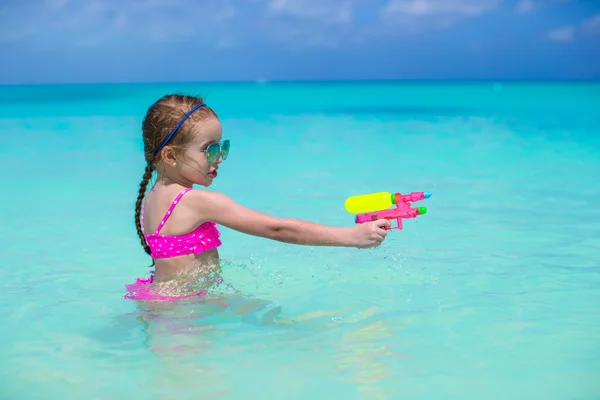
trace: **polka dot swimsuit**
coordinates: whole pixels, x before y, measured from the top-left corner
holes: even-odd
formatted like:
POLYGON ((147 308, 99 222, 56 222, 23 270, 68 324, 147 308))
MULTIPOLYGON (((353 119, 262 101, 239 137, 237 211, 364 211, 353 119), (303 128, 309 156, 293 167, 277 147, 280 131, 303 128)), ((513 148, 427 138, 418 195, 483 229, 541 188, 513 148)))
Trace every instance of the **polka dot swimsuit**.
MULTIPOLYGON (((160 230, 168 219, 177 204, 183 195, 193 189, 187 188, 180 192, 171 205, 159 224, 154 234, 148 234, 144 235, 148 244, 151 249, 151 257, 155 259, 174 257, 193 253, 196 254, 215 248, 221 245, 220 236, 217 226, 214 222, 206 222, 200 225, 193 231, 184 235, 176 236, 160 235, 160 230)), ((142 208, 142 227, 144 223, 144 208, 142 208)))

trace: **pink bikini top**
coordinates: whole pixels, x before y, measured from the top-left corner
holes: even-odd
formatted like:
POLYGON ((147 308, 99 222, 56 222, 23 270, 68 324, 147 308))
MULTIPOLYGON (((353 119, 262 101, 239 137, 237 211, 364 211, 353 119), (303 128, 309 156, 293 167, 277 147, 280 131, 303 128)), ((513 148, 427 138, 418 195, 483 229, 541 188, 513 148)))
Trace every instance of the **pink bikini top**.
MULTIPOLYGON (((151 250, 151 257, 155 259, 166 258, 194 253, 197 254, 217 247, 221 245, 220 236, 217 226, 214 222, 206 222, 200 225, 193 231, 183 235, 177 236, 160 235, 159 232, 171 214, 173 210, 183 195, 193 189, 187 188, 180 192, 171 205, 159 224, 154 234, 144 234, 145 238, 151 250)), ((144 208, 142 208, 141 222, 144 227, 144 208)))

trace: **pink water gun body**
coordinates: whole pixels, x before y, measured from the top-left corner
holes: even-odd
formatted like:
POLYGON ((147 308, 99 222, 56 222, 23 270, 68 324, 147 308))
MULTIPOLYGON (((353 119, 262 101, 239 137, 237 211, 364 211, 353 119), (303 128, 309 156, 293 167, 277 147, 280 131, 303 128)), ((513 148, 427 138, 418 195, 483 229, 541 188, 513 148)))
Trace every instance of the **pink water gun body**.
POLYGON ((398 225, 387 229, 403 229, 403 219, 415 218, 426 213, 427 211, 426 207, 422 207, 412 208, 410 203, 427 199, 432 195, 428 192, 413 192, 409 194, 380 192, 369 194, 349 197, 345 203, 345 207, 348 212, 355 214, 355 222, 359 224, 380 219, 396 220, 398 225), (389 208, 394 204, 395 208, 389 208))

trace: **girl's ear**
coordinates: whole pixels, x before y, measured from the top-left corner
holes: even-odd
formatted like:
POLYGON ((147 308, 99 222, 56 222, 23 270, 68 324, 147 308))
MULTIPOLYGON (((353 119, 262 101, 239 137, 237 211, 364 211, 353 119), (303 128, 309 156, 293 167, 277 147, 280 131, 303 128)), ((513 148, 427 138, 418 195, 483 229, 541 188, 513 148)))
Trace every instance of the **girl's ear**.
POLYGON ((161 156, 165 163, 166 163, 172 166, 176 161, 175 153, 173 148, 170 146, 165 146, 161 151, 161 156))

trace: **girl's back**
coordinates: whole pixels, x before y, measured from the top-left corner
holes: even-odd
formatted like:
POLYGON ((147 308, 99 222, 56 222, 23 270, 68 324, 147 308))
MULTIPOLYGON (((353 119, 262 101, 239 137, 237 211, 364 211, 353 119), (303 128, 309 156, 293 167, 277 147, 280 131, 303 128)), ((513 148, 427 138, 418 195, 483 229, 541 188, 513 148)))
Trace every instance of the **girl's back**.
POLYGON ((152 255, 156 257, 155 264, 156 268, 155 281, 160 282, 178 279, 189 279, 190 276, 205 273, 216 268, 219 259, 217 247, 221 244, 218 231, 213 228, 213 224, 199 221, 185 194, 191 189, 176 185, 165 185, 157 183, 147 196, 142 213, 144 235, 147 242, 153 250, 152 255))

